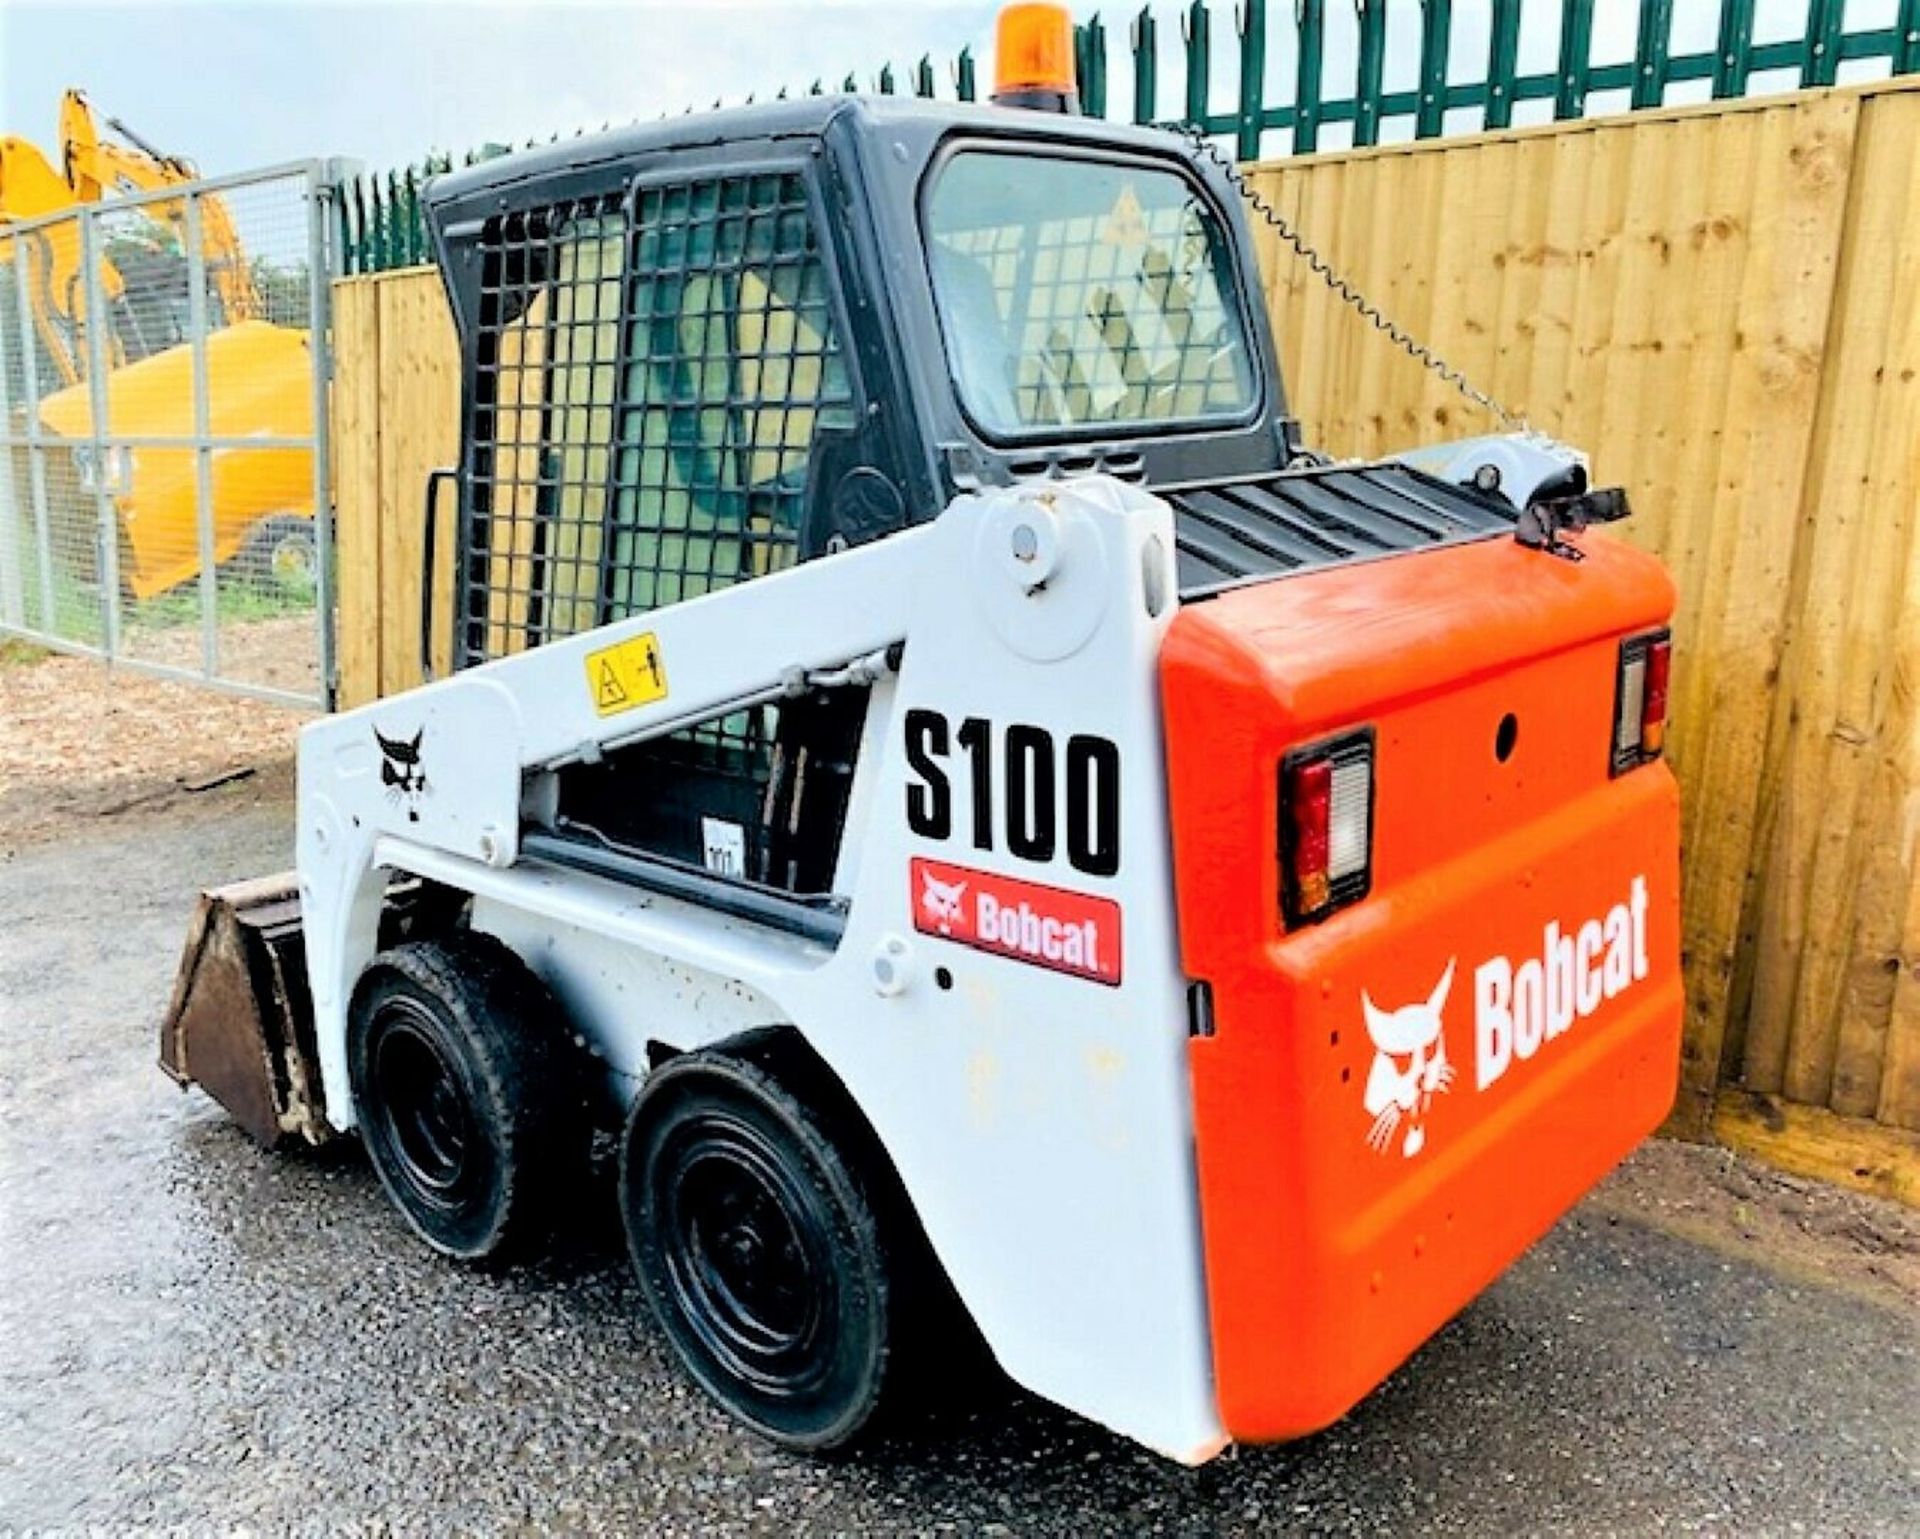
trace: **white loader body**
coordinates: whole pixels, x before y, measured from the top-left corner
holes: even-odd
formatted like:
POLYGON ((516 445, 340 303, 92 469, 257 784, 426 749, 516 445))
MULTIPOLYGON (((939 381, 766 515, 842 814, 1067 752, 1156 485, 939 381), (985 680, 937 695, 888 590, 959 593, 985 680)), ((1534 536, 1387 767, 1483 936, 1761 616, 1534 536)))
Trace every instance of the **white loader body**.
POLYGON ((355 1121, 346 1063, 346 1013, 355 981, 373 957, 387 877, 408 873, 473 895, 472 927, 498 935, 545 980, 627 1098, 638 1092, 654 1042, 685 1052, 769 1023, 795 1026, 844 1083, 889 1154, 937 1256, 1002 1367, 1024 1386, 1180 1460, 1203 1461, 1226 1441, 1213 1397, 1192 1147, 1185 985, 1178 963, 1156 661, 1172 613, 1172 516, 1162 500, 1118 481, 1097 477, 962 498, 930 526, 499 661, 303 729, 299 757, 298 868, 327 1116, 343 1130, 355 1121), (543 776, 560 766, 770 698, 851 665, 874 682, 833 893, 844 902, 844 930, 835 945, 523 854, 523 814, 540 814, 543 776), (1102 880, 1070 868, 1065 837, 1050 864, 912 833, 902 719, 913 709, 990 723, 996 769, 1008 726, 1042 723, 1057 757, 1075 737, 1118 746, 1120 873, 1102 880), (977 894, 993 932, 964 947, 939 931, 955 868, 1097 902, 1100 918, 1076 923, 977 894), (646 650, 665 686, 658 699, 606 714, 605 654, 626 642, 646 650), (414 745, 410 773, 384 773, 382 741, 414 745), (897 677, 874 656, 904 642, 897 677))

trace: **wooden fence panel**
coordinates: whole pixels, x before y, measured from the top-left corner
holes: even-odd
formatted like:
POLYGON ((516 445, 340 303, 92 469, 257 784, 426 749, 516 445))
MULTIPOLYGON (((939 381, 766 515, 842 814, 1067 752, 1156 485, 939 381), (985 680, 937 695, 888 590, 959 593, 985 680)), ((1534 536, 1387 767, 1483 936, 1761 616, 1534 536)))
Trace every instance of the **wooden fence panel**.
MULTIPOLYGON (((383 529, 381 579, 386 620, 380 638, 382 694, 420 682, 420 594, 423 557, 424 491, 431 471, 457 463, 460 395, 456 337, 438 274, 429 274, 429 281, 383 287, 380 308, 383 353, 380 400, 383 441, 382 488, 385 505, 397 514, 383 529)), ((435 668, 443 673, 449 666, 451 627, 437 625, 435 668)), ((448 572, 452 530, 444 527, 438 558, 448 572)), ((444 578, 436 601, 436 614, 447 615, 444 578)))
MULTIPOLYGON (((1914 883, 1920 827, 1920 471, 1920 88, 1895 83, 1283 161, 1253 169, 1253 183, 1384 310, 1546 431, 1591 450, 1598 479, 1628 486, 1637 511, 1624 536, 1664 555, 1680 588, 1670 750, 1684 789, 1685 923, 1689 1013, 1678 1129, 1704 1134, 1723 1078, 1751 1089, 1738 1111, 1763 1143, 1784 1136, 1751 1108, 1772 1094, 1920 1131, 1920 900, 1914 883)), ((420 506, 427 471, 454 460, 458 394, 454 345, 437 276, 419 270, 341 284, 335 480, 341 507, 343 700, 353 703, 416 681, 420 506)), ((1371 454, 1495 426, 1349 311, 1266 227, 1255 232, 1291 397, 1309 442, 1340 454, 1371 454)), ((452 570, 442 549, 438 604, 446 604, 452 570)))
POLYGON ((337 586, 336 646, 339 706, 351 709, 381 695, 379 639, 386 608, 380 581, 379 554, 388 517, 381 470, 382 457, 392 446, 379 416, 381 369, 379 296, 386 287, 408 280, 351 278, 334 285, 332 323, 336 369, 331 395, 331 444, 337 586))
POLYGON ((1912 649, 1920 491, 1920 134, 1920 95, 1910 93, 1876 100, 1862 126, 1816 440, 1802 501, 1801 551, 1769 756, 1775 812, 1755 864, 1764 895, 1740 1076, 1747 1087, 1919 1128, 1920 1110, 1912 1091, 1914 1043, 1892 1041, 1896 983, 1914 964, 1900 943, 1913 890, 1916 792, 1915 691, 1920 685, 1920 654, 1912 649))

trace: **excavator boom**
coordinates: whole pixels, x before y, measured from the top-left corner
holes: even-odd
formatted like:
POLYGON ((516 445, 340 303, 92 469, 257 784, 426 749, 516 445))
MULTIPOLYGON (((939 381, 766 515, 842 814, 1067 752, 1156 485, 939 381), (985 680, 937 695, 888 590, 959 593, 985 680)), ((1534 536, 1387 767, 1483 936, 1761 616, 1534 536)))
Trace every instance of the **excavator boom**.
MULTIPOLYGON (((117 143, 101 134, 101 124, 83 91, 71 88, 64 93, 60 115, 63 171, 77 201, 94 202, 115 194, 153 191, 197 180, 200 171, 192 161, 163 152, 116 117, 105 117, 103 126, 125 143, 117 143)), ((199 200, 199 239, 208 276, 230 322, 254 318, 256 308, 246 255, 228 210, 217 196, 203 194, 199 200)), ((188 235, 185 204, 167 201, 147 206, 150 214, 174 227, 184 246, 188 235)))

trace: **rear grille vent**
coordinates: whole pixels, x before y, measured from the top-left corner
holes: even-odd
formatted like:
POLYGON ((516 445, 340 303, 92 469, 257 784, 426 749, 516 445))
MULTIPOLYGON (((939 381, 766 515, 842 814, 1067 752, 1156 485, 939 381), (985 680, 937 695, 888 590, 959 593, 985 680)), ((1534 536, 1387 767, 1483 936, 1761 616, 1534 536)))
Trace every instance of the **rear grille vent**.
POLYGON ((1249 481, 1161 490, 1175 511, 1178 578, 1183 597, 1193 597, 1245 580, 1512 532, 1518 513, 1503 499, 1444 482, 1402 463, 1320 468, 1249 481))

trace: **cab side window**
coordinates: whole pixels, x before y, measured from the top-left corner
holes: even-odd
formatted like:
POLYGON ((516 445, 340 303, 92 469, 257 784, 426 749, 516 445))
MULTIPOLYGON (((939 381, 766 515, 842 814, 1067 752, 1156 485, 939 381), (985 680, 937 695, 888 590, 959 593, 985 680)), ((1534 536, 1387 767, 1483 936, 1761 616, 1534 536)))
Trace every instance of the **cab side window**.
POLYGON ((696 178, 496 217, 481 235, 482 277, 473 423, 468 449, 471 508, 464 590, 463 661, 484 661, 787 567, 797 559, 809 471, 820 434, 856 425, 853 395, 805 180, 799 171, 767 171, 696 178))
MULTIPOLYGON (((853 427, 852 393, 804 178, 788 171, 725 175, 641 188, 634 197, 624 358, 616 430, 614 492, 606 534, 606 620, 620 619, 783 569, 796 562, 814 448, 822 431, 853 427)), ((563 797, 563 806, 599 837, 698 863, 734 865, 728 874, 795 890, 818 890, 830 877, 861 713, 805 699, 734 713, 616 754, 611 774, 622 781, 621 800, 563 797), (813 820, 837 836, 794 849, 781 808, 811 782, 810 796, 835 802, 840 811, 813 820), (716 858, 714 837, 735 853, 716 858)))
POLYGON ((803 178, 795 171, 722 176, 641 190, 636 197, 625 369, 617 430, 617 485, 608 533, 609 618, 621 617, 784 568, 796 559, 810 460, 818 432, 854 424, 852 395, 803 178))
POLYGON ((480 663, 601 624, 601 570, 614 409, 626 224, 617 197, 572 201, 491 220, 482 237, 481 324, 475 346, 475 404, 467 455, 472 501, 463 589, 463 661, 480 663))

